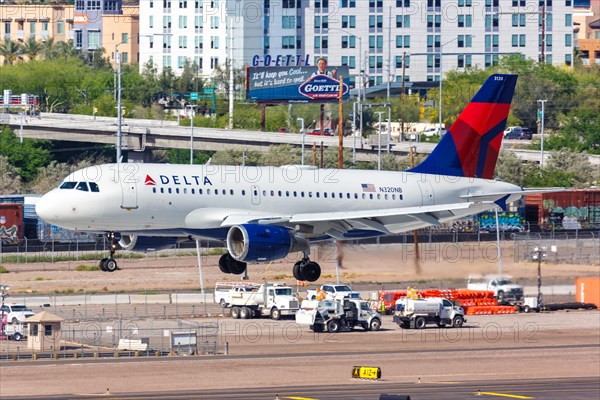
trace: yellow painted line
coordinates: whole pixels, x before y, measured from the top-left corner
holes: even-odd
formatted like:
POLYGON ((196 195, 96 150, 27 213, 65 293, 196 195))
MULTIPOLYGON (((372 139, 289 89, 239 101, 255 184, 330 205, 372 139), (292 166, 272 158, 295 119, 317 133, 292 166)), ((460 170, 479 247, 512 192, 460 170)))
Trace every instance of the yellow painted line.
POLYGON ((486 395, 490 396, 503 397, 519 399, 534 399, 534 397, 524 396, 511 394, 507 394, 492 392, 477 392, 474 394, 479 395, 486 395))
POLYGON ((319 399, 311 398, 301 397, 291 396, 287 396, 285 397, 281 397, 285 399, 296 400, 317 400, 319 399))

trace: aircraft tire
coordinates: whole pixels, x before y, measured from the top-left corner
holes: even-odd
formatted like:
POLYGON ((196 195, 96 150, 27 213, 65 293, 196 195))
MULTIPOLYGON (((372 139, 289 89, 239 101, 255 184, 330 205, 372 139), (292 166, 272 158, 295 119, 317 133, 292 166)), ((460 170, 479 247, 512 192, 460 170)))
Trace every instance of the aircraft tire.
POLYGON ((113 272, 117 270, 118 268, 118 266, 116 260, 112 259, 107 259, 104 264, 105 270, 105 271, 109 272, 113 272))
POLYGON ((302 268, 302 261, 299 261, 295 263, 293 267, 293 275, 295 279, 299 281, 303 281, 305 280, 301 270, 302 268))
POLYGON ((105 265, 105 264, 108 259, 109 258, 104 258, 99 261, 99 266, 101 270, 106 272, 107 271, 105 265))
POLYGON ((303 265, 300 269, 301 274, 305 279, 303 280, 306 280, 310 282, 314 282, 318 280, 320 277, 321 273, 321 269, 319 265, 315 262, 310 261, 303 265))
POLYGON ((229 268, 229 265, 228 260, 230 257, 231 256, 227 253, 221 256, 219 260, 219 267, 220 271, 226 274, 230 274, 231 272, 229 268))

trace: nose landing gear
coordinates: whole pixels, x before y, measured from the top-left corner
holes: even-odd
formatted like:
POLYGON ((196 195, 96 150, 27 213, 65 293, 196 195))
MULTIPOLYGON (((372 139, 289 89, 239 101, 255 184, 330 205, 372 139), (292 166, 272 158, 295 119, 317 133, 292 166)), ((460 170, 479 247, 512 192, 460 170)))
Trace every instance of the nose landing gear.
POLYGON ((116 260, 114 259, 114 255, 116 251, 117 243, 118 240, 114 232, 109 232, 107 235, 108 240, 109 238, 110 244, 109 257, 101 259, 99 263, 99 266, 102 271, 109 272, 113 272, 117 270, 118 266, 116 260))

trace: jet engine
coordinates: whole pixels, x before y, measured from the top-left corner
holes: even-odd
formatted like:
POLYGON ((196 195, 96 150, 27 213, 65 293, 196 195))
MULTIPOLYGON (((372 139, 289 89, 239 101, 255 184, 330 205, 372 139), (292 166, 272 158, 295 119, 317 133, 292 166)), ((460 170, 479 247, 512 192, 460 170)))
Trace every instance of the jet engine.
POLYGON ((175 247, 178 238, 172 237, 160 237, 148 236, 126 235, 122 235, 118 243, 123 250, 132 251, 154 251, 168 249, 175 247))
POLYGON ((271 261, 286 257, 290 252, 301 251, 307 247, 308 243, 302 239, 296 238, 290 230, 284 227, 279 226, 252 224, 246 224, 242 225, 237 225, 230 228, 227 235, 227 247, 230 255, 237 261, 254 263, 271 261))

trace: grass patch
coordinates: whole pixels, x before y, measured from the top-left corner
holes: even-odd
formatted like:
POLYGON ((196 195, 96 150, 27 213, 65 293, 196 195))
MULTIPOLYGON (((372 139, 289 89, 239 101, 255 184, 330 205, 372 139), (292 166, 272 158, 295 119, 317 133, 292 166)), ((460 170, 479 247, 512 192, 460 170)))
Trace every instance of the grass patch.
MULTIPOLYGON (((74 255, 70 256, 60 255, 43 255, 34 253, 27 256, 27 258, 23 255, 7 255, 3 256, 3 261, 7 263, 21 263, 27 261, 28 263, 45 262, 83 261, 97 261, 103 257, 98 254, 80 254, 79 257, 74 255)), ((120 257, 117 259, 141 259, 147 257, 143 254, 137 253, 122 252, 120 257)))
POLYGON ((46 280, 42 277, 37 277, 36 276, 35 281, 43 281, 46 280))
POLYGON ((5 273, 9 273, 10 271, 5 268, 5 267, 0 265, 0 274, 5 273))
POLYGON ((79 265, 74 269, 77 271, 100 271, 100 267, 97 265, 91 265, 93 266, 85 265, 79 265))
POLYGON ((280 274, 278 275, 273 276, 273 279, 279 280, 283 280, 288 279, 293 277, 290 275, 284 274, 280 274))

